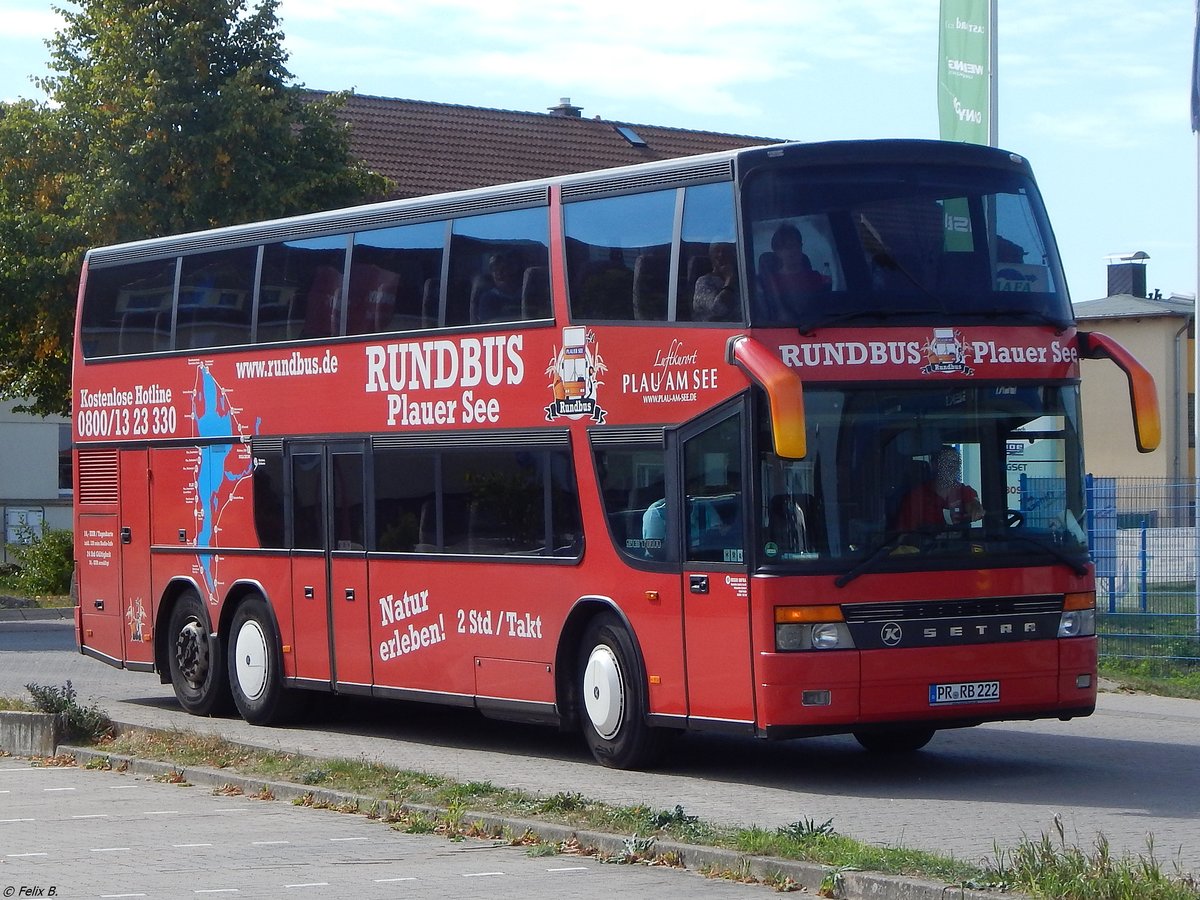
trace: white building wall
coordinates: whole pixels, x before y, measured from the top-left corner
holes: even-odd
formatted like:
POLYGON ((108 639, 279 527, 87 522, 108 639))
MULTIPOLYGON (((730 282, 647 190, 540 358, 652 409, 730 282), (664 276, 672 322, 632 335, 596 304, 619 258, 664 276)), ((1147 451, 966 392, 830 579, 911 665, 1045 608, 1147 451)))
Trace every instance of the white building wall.
POLYGON ((72 528, 72 498, 70 492, 59 492, 59 456, 60 426, 69 424, 69 419, 59 416, 41 417, 15 411, 16 402, 0 400, 0 510, 3 514, 4 533, 0 533, 0 562, 10 562, 7 545, 7 526, 27 509, 34 519, 42 519, 49 528, 66 529, 72 528))

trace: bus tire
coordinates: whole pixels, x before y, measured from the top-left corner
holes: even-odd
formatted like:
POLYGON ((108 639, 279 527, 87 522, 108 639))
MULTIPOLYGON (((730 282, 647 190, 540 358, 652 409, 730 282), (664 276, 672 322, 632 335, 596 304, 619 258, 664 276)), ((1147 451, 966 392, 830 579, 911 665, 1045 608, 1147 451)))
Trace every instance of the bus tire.
POLYGON ((232 705, 221 640, 210 633, 205 605, 197 591, 189 589, 179 595, 171 611, 168 622, 168 664, 172 686, 178 701, 186 712, 199 716, 214 716, 229 712, 232 705))
POLYGON ((872 753, 889 754, 911 753, 921 749, 929 743, 936 729, 923 727, 909 727, 872 731, 854 731, 853 736, 863 748, 872 753))
POLYGON ((640 768, 652 765, 660 755, 664 740, 663 734, 647 724, 644 688, 638 676, 637 653, 627 629, 614 615, 606 613, 594 617, 586 628, 580 650, 578 673, 581 699, 581 724, 586 743, 597 761, 608 767, 623 769, 640 768))
POLYGON ((259 725, 280 724, 290 719, 297 709, 295 692, 286 688, 284 683, 280 640, 266 601, 256 594, 244 600, 233 613, 229 635, 228 678, 234 702, 241 716, 249 723, 259 725))

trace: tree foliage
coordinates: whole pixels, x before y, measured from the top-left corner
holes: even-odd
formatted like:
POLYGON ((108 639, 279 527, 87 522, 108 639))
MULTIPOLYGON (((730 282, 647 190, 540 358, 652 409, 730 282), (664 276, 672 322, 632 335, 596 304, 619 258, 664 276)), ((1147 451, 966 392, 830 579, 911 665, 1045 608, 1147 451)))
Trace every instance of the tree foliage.
POLYGON ((387 182, 351 159, 348 131, 334 114, 345 95, 335 94, 318 101, 291 82, 274 0, 155 0, 80 0, 77 10, 60 9, 65 25, 48 43, 51 75, 36 82, 48 99, 0 105, 0 396, 31 398, 27 408, 39 412, 69 412, 69 361, 80 264, 87 247, 329 208, 382 195, 387 182))

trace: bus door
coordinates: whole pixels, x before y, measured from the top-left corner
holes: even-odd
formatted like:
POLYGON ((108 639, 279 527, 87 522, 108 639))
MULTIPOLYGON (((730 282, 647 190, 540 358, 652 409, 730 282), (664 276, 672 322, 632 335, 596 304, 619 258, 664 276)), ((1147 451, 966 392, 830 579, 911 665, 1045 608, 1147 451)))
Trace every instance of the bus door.
POLYGON ((744 413, 740 407, 705 420, 681 435, 683 499, 682 509, 683 563, 682 586, 689 717, 695 720, 754 722, 750 632, 749 581, 745 564, 745 498, 743 493, 744 413))
POLYGON ((361 442, 337 442, 325 444, 300 443, 289 446, 290 500, 292 543, 294 646, 296 675, 302 679, 323 681, 335 685, 371 685, 371 656, 369 648, 369 603, 365 546, 364 455, 361 442))

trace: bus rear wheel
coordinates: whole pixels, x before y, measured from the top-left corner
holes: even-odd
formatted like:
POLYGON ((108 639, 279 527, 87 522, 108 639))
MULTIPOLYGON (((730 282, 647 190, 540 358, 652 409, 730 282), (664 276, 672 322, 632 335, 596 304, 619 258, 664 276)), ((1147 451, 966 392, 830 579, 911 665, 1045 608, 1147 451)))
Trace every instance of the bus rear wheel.
POLYGON ((854 737, 863 748, 872 753, 891 754, 911 753, 921 749, 929 743, 936 730, 932 728, 913 727, 909 728, 898 728, 875 731, 862 731, 854 732, 854 737))
POLYGON ((646 702, 643 688, 638 679, 637 653, 627 629, 612 614, 602 614, 593 619, 586 629, 580 651, 579 668, 582 728, 586 742, 596 760, 605 766, 622 769, 640 768, 652 765, 661 755, 665 736, 661 730, 652 728, 646 723, 646 702))
POLYGON ((248 723, 262 725, 280 724, 293 716, 297 709, 296 692, 286 688, 283 679, 281 645, 265 599, 254 595, 242 602, 233 615, 229 636, 228 676, 234 702, 239 712, 248 723))
POLYGON ((168 665, 174 693, 183 709, 193 715, 210 716, 227 713, 232 705, 221 642, 217 637, 211 635, 206 610, 199 594, 190 588, 178 597, 168 619, 168 665))

